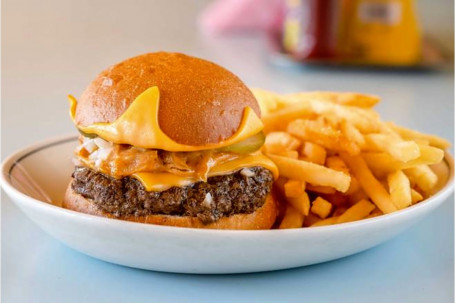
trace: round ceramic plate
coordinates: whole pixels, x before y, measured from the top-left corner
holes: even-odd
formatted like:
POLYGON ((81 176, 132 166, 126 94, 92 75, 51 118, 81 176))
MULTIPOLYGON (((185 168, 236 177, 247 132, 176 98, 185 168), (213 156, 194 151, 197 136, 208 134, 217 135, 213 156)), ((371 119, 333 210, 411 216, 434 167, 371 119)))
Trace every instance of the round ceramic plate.
POLYGON ((322 227, 281 230, 245 231, 189 229, 136 223, 98 217, 61 208, 62 198, 74 167, 71 160, 77 141, 76 136, 68 136, 36 144, 15 153, 3 162, 1 178, 2 186, 13 202, 33 221, 52 236, 78 251, 102 260, 131 267, 161 271, 185 273, 240 273, 276 270, 303 266, 341 258, 370 248, 391 238, 417 222, 444 202, 453 190, 453 158, 447 154, 444 163, 434 168, 440 176, 440 190, 430 198, 406 209, 391 214, 354 222, 322 227))

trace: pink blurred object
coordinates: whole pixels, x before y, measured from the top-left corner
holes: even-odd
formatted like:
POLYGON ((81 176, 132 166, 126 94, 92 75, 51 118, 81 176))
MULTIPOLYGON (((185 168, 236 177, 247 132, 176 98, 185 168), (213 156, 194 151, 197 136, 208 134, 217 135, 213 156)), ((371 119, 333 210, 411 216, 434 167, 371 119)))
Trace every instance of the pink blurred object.
POLYGON ((284 8, 285 5, 284 0, 217 0, 206 8, 201 14, 198 21, 201 29, 205 34, 219 35, 236 32, 278 31, 281 30, 284 8))

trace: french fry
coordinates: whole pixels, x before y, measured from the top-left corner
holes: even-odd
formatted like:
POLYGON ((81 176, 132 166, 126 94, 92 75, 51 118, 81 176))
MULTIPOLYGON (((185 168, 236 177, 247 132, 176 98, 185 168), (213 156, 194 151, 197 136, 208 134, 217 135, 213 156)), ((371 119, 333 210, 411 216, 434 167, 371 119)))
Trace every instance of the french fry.
POLYGON ((430 145, 444 150, 445 149, 449 148, 451 146, 450 142, 442 138, 432 135, 426 134, 400 126, 399 126, 392 122, 388 122, 387 124, 399 134, 403 139, 408 140, 422 139, 428 141, 430 145))
POLYGON ((384 214, 376 207, 367 217, 364 218, 371 218, 376 217, 384 214))
POLYGON ((418 158, 420 154, 419 146, 415 142, 411 141, 402 141, 391 136, 382 134, 370 134, 366 136, 366 140, 367 144, 375 147, 380 151, 384 151, 391 155, 394 158, 400 161, 405 162, 418 158))
POLYGON ((348 208, 349 207, 343 206, 339 206, 338 208, 337 206, 332 215, 333 216, 334 216, 338 217, 342 215, 348 208))
POLYGON ((331 156, 326 158, 326 166, 329 168, 349 174, 349 170, 344 161, 338 156, 331 156))
POLYGON ((394 204, 398 209, 402 209, 408 207, 412 202, 410 181, 407 177, 401 170, 395 172, 388 175, 387 178, 390 196, 394 204))
POLYGON ((375 205, 367 200, 361 200, 352 206, 348 209, 341 215, 339 217, 337 221, 337 223, 342 223, 354 221, 362 219, 369 215, 375 208, 375 205))
POLYGON ((289 123, 286 131, 305 142, 313 142, 327 149, 338 151, 345 151, 351 154, 360 154, 360 148, 355 143, 348 140, 341 131, 337 130, 330 126, 324 124, 319 120, 312 120, 298 119, 289 123))
MULTIPOLYGON (((377 115, 372 114, 372 112, 356 107, 350 106, 346 106, 318 100, 312 100, 309 103, 306 99, 299 102, 295 102, 285 108, 265 117, 264 124, 272 126, 282 124, 282 121, 291 121, 299 118, 310 119, 322 116, 332 115, 337 117, 341 120, 349 121, 358 129, 363 133, 369 133, 378 132, 381 128, 380 123, 375 119, 370 119, 373 117, 377 118, 377 115)), ((266 126, 265 131, 269 130, 266 126)))
POLYGON ((302 145, 301 154, 302 156, 309 161, 318 164, 322 165, 325 163, 326 155, 327 154, 325 149, 319 145, 311 142, 306 142, 302 145))
POLYGON ((336 224, 338 219, 338 217, 337 216, 333 216, 319 221, 311 225, 310 227, 324 226, 336 224))
POLYGON ((300 212, 290 205, 287 205, 286 209, 285 214, 279 226, 279 229, 299 228, 303 226, 304 218, 304 217, 301 212, 300 212))
POLYGON ((426 193, 429 193, 436 185, 438 181, 438 177, 428 166, 424 165, 420 165, 415 167, 409 168, 404 170, 405 173, 409 178, 415 184, 426 193))
POLYGON ((310 200, 306 192, 303 193, 303 194, 297 197, 291 197, 287 198, 287 201, 296 209, 303 215, 307 216, 309 214, 310 208, 311 205, 310 200))
POLYGON ((279 176, 277 180, 273 183, 274 187, 275 187, 282 193, 284 193, 284 187, 285 185, 288 181, 288 179, 283 177, 284 176, 279 176))
POLYGON ((351 176, 351 181, 350 186, 348 190, 345 194, 347 195, 351 195, 357 192, 361 189, 359 181, 353 176, 351 176))
POLYGON ((351 171, 359 182, 361 186, 366 193, 376 205, 383 213, 390 213, 397 210, 397 209, 393 203, 389 194, 378 180, 374 176, 361 156, 351 156, 347 154, 342 154, 341 157, 347 164, 351 171))
POLYGON ((343 173, 320 165, 305 161, 291 159, 276 155, 268 154, 268 156, 277 166, 281 176, 292 179, 300 180, 315 185, 329 186, 334 188, 339 191, 344 192, 348 190, 350 183, 350 176, 343 173))
POLYGON ((319 217, 310 212, 308 215, 309 216, 305 216, 303 225, 304 227, 308 227, 312 225, 321 220, 319 217))
POLYGON ((309 184, 308 183, 306 189, 309 191, 314 192, 326 194, 334 194, 336 191, 337 190, 332 187, 326 186, 320 186, 309 184))
POLYGON ((370 168, 376 173, 383 175, 393 172, 397 170, 401 170, 413 167, 420 165, 430 165, 435 164, 441 162, 444 156, 444 151, 440 149, 434 147, 422 145, 418 145, 420 153, 420 157, 416 159, 406 162, 402 162, 385 153, 381 153, 371 152, 363 153, 362 156, 365 160, 370 168))
POLYGON ((277 155, 282 156, 287 158, 296 159, 296 161, 299 157, 299 153, 297 151, 293 150, 283 150, 283 151, 275 153, 277 155))
POLYGON ((275 154, 280 153, 283 151, 295 151, 300 145, 300 141, 288 133, 284 132, 272 132, 266 135, 265 145, 264 143, 266 152, 275 154))
POLYGON ((267 135, 263 151, 278 167, 280 176, 273 186, 286 198, 287 203, 281 203, 279 219, 284 218, 280 228, 321 226, 370 218, 405 208, 427 198, 446 181, 438 178, 439 168, 443 166, 444 150, 451 145, 447 140, 381 121, 378 113, 373 110, 373 106, 379 101, 378 97, 354 93, 310 92, 282 95, 261 90, 253 90, 263 112, 264 131, 267 135), (311 204, 310 200, 313 196, 317 197, 311 204))
POLYGON ((423 196, 417 191, 415 189, 411 189, 411 194, 412 204, 418 203, 419 202, 423 200, 423 196))
POLYGON ((290 94, 283 96, 288 100, 298 102, 304 100, 311 100, 315 99, 328 102, 335 103, 342 105, 346 105, 359 107, 366 108, 370 108, 379 102, 379 98, 375 96, 349 92, 324 92, 317 91, 313 92, 306 92, 300 93, 290 94))
POLYGON ((278 94, 268 91, 261 89, 255 88, 250 90, 252 91, 252 92, 255 97, 258 101, 261 110, 261 114, 264 116, 268 115, 268 114, 280 109, 285 102, 282 97, 278 94))
POLYGON ((320 196, 331 203, 332 205, 337 207, 346 206, 348 203, 348 196, 338 191, 332 194, 325 194, 321 193, 320 196))
POLYGON ((264 124, 264 132, 268 133, 272 131, 285 130, 287 126, 288 122, 300 118, 314 118, 318 115, 313 111, 311 106, 307 103, 301 103, 283 109, 263 117, 262 120, 264 124))
POLYGON ((298 197, 304 194, 305 192, 306 183, 302 181, 298 180, 288 180, 284 185, 284 192, 287 198, 288 197, 298 197))
POLYGON ((364 137, 357 128, 350 123, 346 121, 343 121, 340 126, 341 131, 345 136, 349 140, 356 143, 358 145, 357 146, 361 147, 365 145, 365 139, 364 137))
POLYGON ((431 146, 430 145, 430 144, 429 140, 420 138, 416 138, 411 140, 413 140, 413 141, 419 145, 431 146))
POLYGON ((369 199, 369 197, 366 193, 361 187, 359 190, 353 193, 348 196, 348 200, 349 204, 353 205, 354 204, 363 199, 369 199))
POLYGON ((325 219, 330 213, 332 209, 332 204, 324 199, 320 197, 317 197, 313 202, 312 206, 311 207, 311 212, 316 215, 320 217, 321 219, 325 219))

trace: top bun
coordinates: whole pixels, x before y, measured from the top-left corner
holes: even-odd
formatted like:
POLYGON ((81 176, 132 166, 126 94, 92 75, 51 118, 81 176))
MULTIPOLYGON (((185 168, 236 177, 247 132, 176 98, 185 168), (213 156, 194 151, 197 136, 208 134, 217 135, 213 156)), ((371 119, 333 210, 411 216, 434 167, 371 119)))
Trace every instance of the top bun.
POLYGON ((260 118, 259 105, 251 92, 240 79, 226 69, 208 61, 178 53, 157 52, 142 55, 128 59, 111 67, 99 74, 83 93, 77 104, 75 118, 76 124, 85 126, 99 122, 112 122, 119 118, 137 96, 152 86, 157 86, 160 91, 158 122, 162 131, 177 143, 196 146, 218 143, 232 136, 239 128, 245 107, 251 107, 260 118))

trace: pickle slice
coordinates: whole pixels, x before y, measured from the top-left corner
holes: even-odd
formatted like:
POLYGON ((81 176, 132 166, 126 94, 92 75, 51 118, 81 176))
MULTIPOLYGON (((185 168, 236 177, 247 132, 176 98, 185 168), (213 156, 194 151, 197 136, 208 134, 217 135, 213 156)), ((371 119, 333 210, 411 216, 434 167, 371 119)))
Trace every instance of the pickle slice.
POLYGON ((97 136, 96 134, 91 134, 81 131, 83 130, 78 129, 79 132, 82 136, 93 139, 94 138, 98 137, 97 136))
MULTIPOLYGON (((261 132, 257 134, 240 142, 227 146, 218 149, 216 150, 224 152, 243 153, 250 153, 255 151, 261 148, 265 142, 265 133, 261 132)), ((79 133, 83 136, 92 139, 97 137, 97 135, 84 132, 78 128, 79 133)))
POLYGON ((220 151, 226 152, 241 153, 250 153, 255 151, 261 148, 263 145, 265 141, 265 133, 261 132, 257 134, 240 142, 224 147, 217 149, 220 151))

